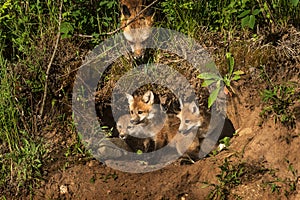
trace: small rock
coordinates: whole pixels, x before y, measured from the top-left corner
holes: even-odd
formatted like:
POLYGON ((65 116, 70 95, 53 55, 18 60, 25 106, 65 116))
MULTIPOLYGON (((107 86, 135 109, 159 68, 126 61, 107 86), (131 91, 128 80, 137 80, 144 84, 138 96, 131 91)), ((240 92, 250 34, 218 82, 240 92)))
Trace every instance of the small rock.
POLYGON ((67 194, 68 192, 68 187, 65 185, 61 185, 60 188, 60 194, 67 194))
POLYGON ((92 161, 88 162, 88 167, 93 167, 97 165, 97 161, 95 160, 90 160, 92 161))

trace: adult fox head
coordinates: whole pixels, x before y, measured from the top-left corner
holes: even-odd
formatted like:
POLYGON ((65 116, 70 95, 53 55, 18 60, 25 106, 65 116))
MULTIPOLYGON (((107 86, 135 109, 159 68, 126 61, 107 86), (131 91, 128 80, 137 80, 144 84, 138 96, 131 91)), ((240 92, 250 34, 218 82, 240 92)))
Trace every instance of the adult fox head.
POLYGON ((180 120, 179 132, 183 134, 187 134, 191 132, 192 131, 197 131, 202 124, 204 119, 200 114, 199 108, 198 107, 194 101, 190 103, 183 103, 180 99, 180 106, 181 110, 177 116, 180 120))
POLYGON ((154 18, 154 11, 150 8, 145 9, 148 4, 149 4, 147 0, 120 0, 121 8, 121 27, 123 27, 123 33, 126 39, 129 43, 132 51, 135 58, 138 58, 144 55, 144 51, 145 47, 144 44, 151 34, 151 28, 153 24, 154 18))
POLYGON ((139 124, 143 125, 147 125, 148 121, 154 117, 152 110, 154 102, 154 95, 151 91, 147 91, 143 96, 133 96, 129 94, 126 94, 126 96, 128 100, 130 113, 131 117, 130 121, 131 123, 136 125, 139 124))

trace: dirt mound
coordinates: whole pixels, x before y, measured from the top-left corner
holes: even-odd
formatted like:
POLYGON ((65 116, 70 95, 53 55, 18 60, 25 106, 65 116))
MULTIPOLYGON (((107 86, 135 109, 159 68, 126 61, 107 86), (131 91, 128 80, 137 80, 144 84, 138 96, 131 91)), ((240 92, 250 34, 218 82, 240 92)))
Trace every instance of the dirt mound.
MULTIPOLYGON (((222 41, 208 40, 204 43, 210 46, 216 45, 212 50, 213 55, 224 55, 225 49, 230 49, 235 59, 236 70, 242 70, 246 73, 239 81, 231 84, 237 94, 227 95, 227 114, 237 131, 231 140, 228 148, 218 153, 214 153, 190 165, 181 165, 180 161, 176 161, 159 170, 146 173, 127 173, 113 169, 95 160, 83 156, 71 156, 72 152, 57 149, 54 144, 61 144, 61 149, 65 144, 69 148, 73 145, 73 149, 80 149, 80 143, 72 144, 71 140, 79 140, 68 127, 58 128, 51 132, 45 130, 48 142, 54 149, 48 157, 52 159, 45 168, 45 180, 35 192, 33 199, 182 199, 263 199, 300 199, 299 186, 299 180, 300 162, 298 157, 300 141, 299 93, 300 77, 299 52, 289 50, 299 43, 297 33, 293 28, 281 34, 277 41, 271 43, 267 37, 259 36, 255 42, 252 39, 232 42, 226 46, 222 41), (280 91, 274 92, 274 86, 280 86, 286 82, 292 82, 291 102, 286 101, 285 97, 281 95, 280 91), (262 102, 262 95, 264 90, 273 91, 273 98, 280 100, 262 102), (293 126, 288 126, 281 120, 282 115, 289 116, 293 126), (273 105, 285 104, 284 110, 273 105), (265 116, 260 113, 268 108, 265 116), (287 109, 291 112, 281 112, 287 109), (220 44, 209 43, 214 41, 220 44), (278 120, 275 124, 276 115, 278 120), (66 139, 65 143, 60 143, 66 139)), ((102 97, 101 105, 98 104, 98 109, 107 114, 109 95, 117 80, 107 79, 104 85, 99 86, 98 96, 102 97)), ((202 88, 196 72, 187 70, 184 75, 188 76, 192 86, 196 88, 198 97, 202 106, 207 105, 207 92, 202 88)), ((227 67, 223 58, 216 57, 216 62, 222 74, 226 73, 227 67)), ((122 76, 116 68, 111 68, 107 75, 122 76)), ((117 61, 116 67, 123 65, 128 62, 126 59, 117 61)), ((162 92, 160 95, 168 102, 172 97, 162 92)), ((136 168, 135 164, 127 167, 136 168)), ((113 127, 114 122, 109 121, 113 127)))
POLYGON ((136 174, 126 173, 112 169, 94 160, 70 167, 64 170, 51 172, 48 179, 37 193, 34 199, 46 198, 51 199, 203 199, 210 195, 210 197, 225 197, 229 199, 241 198, 246 199, 282 199, 286 198, 297 199, 300 194, 295 190, 299 185, 297 172, 300 168, 300 163, 298 159, 298 148, 300 144, 300 138, 297 129, 290 130, 279 124, 275 126, 271 119, 259 127, 260 119, 259 114, 261 110, 256 101, 249 100, 249 93, 244 93, 239 97, 240 103, 233 106, 233 100, 229 101, 228 112, 235 126, 239 130, 237 135, 232 138, 230 147, 217 155, 205 158, 192 165, 180 165, 179 160, 160 170, 148 173, 136 174))

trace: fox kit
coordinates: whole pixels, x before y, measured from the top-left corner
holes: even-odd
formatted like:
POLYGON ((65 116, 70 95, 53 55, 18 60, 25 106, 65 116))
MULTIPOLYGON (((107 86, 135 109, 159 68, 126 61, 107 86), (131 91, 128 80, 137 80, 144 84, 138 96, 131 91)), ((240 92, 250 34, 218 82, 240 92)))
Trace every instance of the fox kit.
POLYGON ((133 96, 129 94, 126 94, 128 100, 131 118, 130 122, 136 125, 139 125, 143 127, 143 133, 149 137, 151 137, 154 142, 155 150, 159 149, 166 145, 176 134, 178 129, 179 124, 179 120, 176 121, 176 117, 169 117, 163 110, 159 104, 154 104, 154 95, 151 91, 147 91, 143 96, 133 96))
POLYGON ((188 155, 191 159, 196 160, 199 158, 200 145, 200 141, 203 137, 203 136, 200 131, 200 127, 202 126, 204 119, 201 115, 198 107, 194 101, 190 103, 185 103, 183 104, 181 100, 179 100, 180 104, 180 109, 182 110, 178 113, 177 117, 180 119, 180 123, 178 131, 180 135, 178 138, 179 140, 176 144, 176 148, 178 152, 179 153, 188 155), (189 143, 190 145, 186 151, 187 152, 183 152, 183 149, 186 149, 186 143, 189 143), (190 140, 193 139, 193 140, 191 144, 190 140))
POLYGON ((180 108, 181 110, 179 114, 177 115, 181 122, 178 130, 181 134, 186 135, 191 132, 198 131, 199 129, 203 123, 204 119, 200 114, 199 108, 198 107, 194 101, 190 103, 185 103, 183 104, 181 100, 179 100, 180 104, 180 108))
POLYGON ((123 27, 123 33, 126 39, 129 43, 132 51, 135 58, 138 58, 144 55, 144 48, 145 48, 143 43, 150 37, 151 33, 151 28, 153 24, 154 19, 154 13, 152 9, 148 8, 144 10, 149 3, 149 1, 145 0, 120 0, 121 8, 121 27, 123 27))
POLYGON ((145 152, 147 152, 150 146, 151 141, 144 133, 143 127, 139 125, 135 125, 130 122, 131 117, 129 114, 125 114, 118 119, 116 126, 119 133, 119 137, 123 140, 126 140, 128 141, 130 147, 136 150, 142 149, 145 152), (129 141, 127 139, 131 137, 130 136, 134 137, 136 138, 129 141), (132 147, 133 145, 136 147, 134 148, 132 147), (140 144, 142 143, 142 147, 139 146, 141 146, 140 144), (136 144, 130 144, 132 143, 132 142, 136 144))
MULTIPOLYGON (((204 118, 200 113, 199 109, 195 103, 196 102, 186 103, 183 104, 181 100, 180 101, 181 112, 177 115, 181 122, 180 121, 179 133, 181 133, 184 137, 184 135, 188 135, 191 133, 196 133, 196 136, 194 141, 188 150, 188 152, 190 151, 194 156, 197 151, 199 153, 200 148, 199 147, 205 143, 205 145, 213 145, 214 141, 211 139, 209 137, 202 129, 205 128, 205 129, 209 127, 203 127, 204 118), (204 142, 205 138, 209 139, 204 142)), ((224 122, 224 125, 222 129, 220 134, 217 139, 217 142, 225 137, 232 137, 235 130, 232 123, 227 117, 223 116, 222 116, 217 119, 220 121, 215 121, 216 124, 224 122)), ((221 143, 219 146, 219 150, 220 150, 225 147, 221 143)), ((212 129, 214 130, 210 133, 214 133, 215 129, 212 129)), ((179 147, 178 146, 177 150, 181 148, 179 147)))

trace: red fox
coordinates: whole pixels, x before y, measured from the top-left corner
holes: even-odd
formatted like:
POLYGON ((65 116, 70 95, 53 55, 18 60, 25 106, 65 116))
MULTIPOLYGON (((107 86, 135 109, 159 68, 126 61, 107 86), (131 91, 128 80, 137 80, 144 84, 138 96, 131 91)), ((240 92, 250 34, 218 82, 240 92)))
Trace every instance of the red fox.
POLYGON ((187 155, 189 157, 193 160, 198 160, 199 158, 200 144, 200 140, 202 140, 204 136, 203 136, 201 131, 200 130, 202 125, 204 121, 204 119, 200 113, 200 111, 198 107, 194 101, 190 103, 185 103, 183 104, 181 98, 179 101, 180 103, 180 107, 181 111, 177 114, 177 116, 180 120, 180 124, 178 132, 179 132, 180 136, 178 137, 179 141, 177 142, 176 143, 176 148, 178 152, 178 153, 187 155), (190 143, 191 143, 190 145, 186 151, 187 152, 183 152, 183 149, 186 149, 186 143, 190 143), (192 143, 191 142, 192 138, 193 139, 192 143))
POLYGON ((148 4, 149 4, 147 0, 120 0, 121 8, 121 26, 123 30, 123 33, 126 39, 129 43, 132 51, 135 58, 138 58, 144 55, 144 48, 145 48, 143 43, 150 37, 151 33, 151 28, 153 24, 154 18, 154 14, 155 14, 151 8, 144 10, 148 4))
POLYGON ((131 118, 130 122, 135 125, 139 125, 143 127, 144 131, 144 134, 152 138, 155 145, 154 149, 156 150, 161 148, 167 144, 176 134, 178 129, 179 124, 179 120, 177 120, 177 128, 176 126, 176 122, 174 122, 174 118, 169 117, 162 108, 160 104, 154 104, 154 95, 152 91, 148 91, 142 96, 133 96, 129 94, 126 94, 128 101, 131 118))
POLYGON ((119 136, 122 140, 127 140, 131 147, 132 149, 137 150, 143 150, 141 151, 146 152, 148 151, 150 146, 151 140, 149 136, 145 135, 144 130, 141 125, 135 125, 130 122, 130 118, 131 118, 129 114, 125 114, 118 119, 116 126, 119 133, 119 136), (130 138, 130 136, 135 137, 135 139, 132 139, 132 142, 126 139, 130 138), (142 142, 142 147, 141 145, 142 142))
POLYGON ((187 135, 188 133, 198 131, 201 126, 203 123, 204 119, 202 115, 201 115, 198 107, 194 101, 190 103, 182 103, 182 100, 179 100, 180 104, 180 108, 181 110, 178 114, 177 116, 180 120, 179 132, 184 135, 187 135))
MULTIPOLYGON (((154 104, 154 96, 152 92, 148 91, 142 96, 133 96, 129 94, 126 94, 128 100, 131 117, 130 122, 137 126, 142 125, 144 134, 147 135, 153 139, 155 145, 154 150, 157 150, 171 143, 171 146, 175 147, 180 155, 184 154, 187 148, 187 155, 193 159, 197 158, 200 147, 199 138, 191 138, 191 136, 196 136, 192 134, 187 134, 187 136, 181 133, 177 133, 180 126, 180 118, 176 117, 175 115, 167 114, 161 109, 161 107, 154 104), (189 147, 185 146, 189 145, 189 147)), ((194 128, 198 131, 198 126, 194 128)), ((181 111, 184 112, 184 109, 181 111)))
MULTIPOLYGON (((195 102, 188 103, 184 103, 184 105, 180 99, 180 106, 181 110, 177 116, 180 118, 180 123, 179 132, 182 133, 183 137, 188 135, 191 133, 196 133, 195 140, 189 148, 190 154, 195 155, 196 152, 200 150, 201 145, 213 145, 218 144, 219 140, 225 137, 232 137, 235 130, 231 121, 227 117, 223 116, 217 117, 218 121, 213 122, 217 124, 222 124, 224 121, 224 125, 219 136, 218 136, 214 142, 214 137, 209 138, 206 132, 208 128, 205 124, 205 127, 203 126, 204 122, 204 118, 201 114, 195 102)), ((224 147, 221 143, 219 146, 219 150, 222 150, 224 147)), ((215 130, 213 129, 211 133, 213 134, 215 130)), ((208 151, 203 153, 209 153, 208 151)), ((180 149, 178 146, 177 150, 180 149)))

